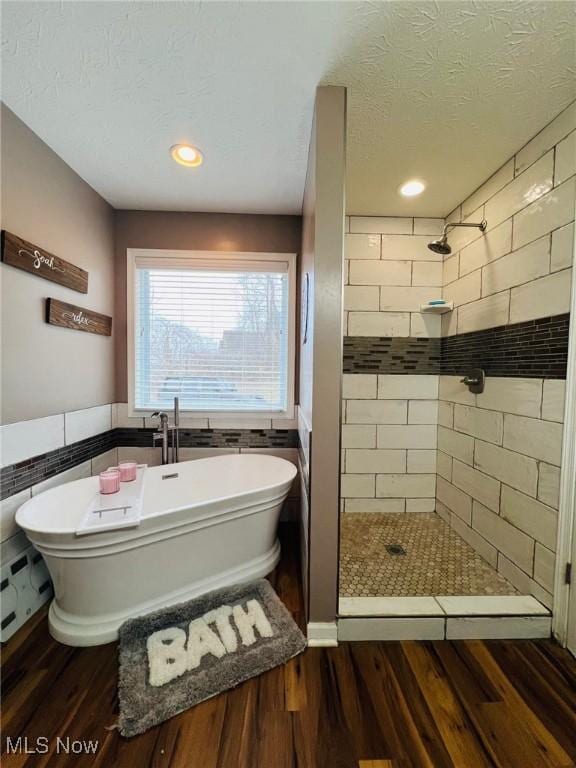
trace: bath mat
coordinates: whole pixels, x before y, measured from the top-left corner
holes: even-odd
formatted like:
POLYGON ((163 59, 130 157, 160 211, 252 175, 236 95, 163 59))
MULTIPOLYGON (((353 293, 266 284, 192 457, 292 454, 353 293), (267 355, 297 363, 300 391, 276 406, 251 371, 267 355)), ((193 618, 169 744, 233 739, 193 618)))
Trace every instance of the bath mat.
POLYGON ((287 661, 305 650, 306 640, 267 580, 262 579, 251 583, 219 589, 187 602, 124 622, 119 631, 119 697, 120 713, 118 727, 121 734, 127 737, 137 735, 204 700, 214 696, 287 661))

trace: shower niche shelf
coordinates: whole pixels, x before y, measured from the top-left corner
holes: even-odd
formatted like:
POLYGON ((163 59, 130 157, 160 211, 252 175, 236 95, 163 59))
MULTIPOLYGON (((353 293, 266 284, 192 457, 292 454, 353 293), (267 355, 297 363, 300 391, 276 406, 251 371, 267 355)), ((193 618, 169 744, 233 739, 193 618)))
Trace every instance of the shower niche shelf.
POLYGON ((444 304, 424 304, 420 305, 420 312, 424 314, 437 314, 441 315, 453 311, 454 307, 454 302, 448 302, 444 304))

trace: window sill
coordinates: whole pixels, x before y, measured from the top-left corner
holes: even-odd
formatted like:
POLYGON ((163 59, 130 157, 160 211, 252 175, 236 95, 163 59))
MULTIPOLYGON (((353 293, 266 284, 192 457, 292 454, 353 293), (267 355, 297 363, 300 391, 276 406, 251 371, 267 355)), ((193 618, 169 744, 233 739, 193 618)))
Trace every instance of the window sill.
MULTIPOLYGON (((297 429, 297 422, 295 416, 295 408, 290 412, 257 413, 237 412, 215 412, 203 413, 195 411, 180 411, 180 428, 187 429, 297 429)), ((118 403, 116 410, 119 416, 117 426, 152 427, 157 426, 157 419, 151 419, 153 410, 135 409, 126 404, 118 403)), ((173 421, 171 410, 167 410, 171 426, 173 421)))

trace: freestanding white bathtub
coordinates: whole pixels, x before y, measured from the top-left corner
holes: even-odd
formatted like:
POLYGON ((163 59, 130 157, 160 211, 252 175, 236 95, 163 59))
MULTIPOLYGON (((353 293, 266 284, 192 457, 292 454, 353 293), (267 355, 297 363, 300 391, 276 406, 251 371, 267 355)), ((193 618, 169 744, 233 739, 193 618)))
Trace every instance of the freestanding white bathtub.
POLYGON ((127 619, 188 599, 216 588, 261 577, 273 570, 279 560, 280 548, 276 535, 280 511, 296 473, 296 468, 287 460, 259 454, 235 454, 148 468, 143 480, 142 518, 138 527, 78 536, 76 530, 91 500, 98 491, 98 478, 78 480, 47 491, 26 502, 17 512, 16 520, 45 560, 53 581, 55 596, 49 611, 50 632, 55 639, 68 645, 81 646, 98 645, 116 640, 119 626, 127 619))

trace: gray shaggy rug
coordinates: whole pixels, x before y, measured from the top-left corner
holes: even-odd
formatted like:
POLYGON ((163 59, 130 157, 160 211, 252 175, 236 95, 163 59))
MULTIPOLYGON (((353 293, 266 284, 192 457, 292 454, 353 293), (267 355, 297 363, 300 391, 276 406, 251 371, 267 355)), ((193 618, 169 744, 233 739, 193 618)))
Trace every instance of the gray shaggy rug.
POLYGON ((126 737, 137 735, 204 700, 216 695, 287 661, 305 650, 306 640, 267 580, 262 579, 251 583, 216 590, 188 602, 174 606, 125 622, 119 630, 119 732, 126 737))

